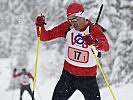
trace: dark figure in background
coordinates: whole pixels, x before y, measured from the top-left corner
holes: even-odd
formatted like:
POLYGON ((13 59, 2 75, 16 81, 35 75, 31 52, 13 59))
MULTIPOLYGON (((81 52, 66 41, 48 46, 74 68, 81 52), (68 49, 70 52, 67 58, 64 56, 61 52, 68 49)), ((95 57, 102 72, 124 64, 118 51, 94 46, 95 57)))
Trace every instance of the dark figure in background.
POLYGON ((13 75, 16 79, 16 77, 20 77, 20 83, 21 87, 20 92, 20 100, 22 100, 22 96, 25 90, 27 90, 32 98, 33 96, 33 95, 32 91, 30 87, 30 79, 31 77, 34 81, 33 75, 32 77, 31 73, 27 72, 25 68, 22 69, 22 72, 17 73, 15 72, 17 71, 15 67, 13 75))

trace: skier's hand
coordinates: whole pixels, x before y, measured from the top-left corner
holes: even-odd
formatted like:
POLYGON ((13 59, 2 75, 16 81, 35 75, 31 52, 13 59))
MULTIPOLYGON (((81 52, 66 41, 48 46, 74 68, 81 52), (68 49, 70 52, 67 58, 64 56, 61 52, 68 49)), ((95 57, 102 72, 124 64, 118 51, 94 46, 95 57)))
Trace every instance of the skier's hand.
POLYGON ((84 37, 82 38, 85 42, 87 45, 91 45, 95 44, 96 40, 91 34, 87 34, 89 35, 82 36, 84 37))
POLYGON ((36 18, 36 27, 40 27, 44 26, 45 22, 45 16, 41 16, 43 15, 39 16, 36 18))
POLYGON ((16 67, 15 69, 14 67, 14 74, 17 70, 16 67))

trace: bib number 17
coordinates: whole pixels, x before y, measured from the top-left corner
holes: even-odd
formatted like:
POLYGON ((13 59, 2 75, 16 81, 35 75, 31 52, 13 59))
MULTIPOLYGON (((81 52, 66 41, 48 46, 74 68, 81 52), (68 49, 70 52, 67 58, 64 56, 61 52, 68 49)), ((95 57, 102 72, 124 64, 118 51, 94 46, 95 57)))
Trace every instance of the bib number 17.
POLYGON ((69 47, 68 50, 68 58, 73 61, 83 63, 87 63, 89 59, 89 52, 84 50, 77 49, 75 48, 69 47))

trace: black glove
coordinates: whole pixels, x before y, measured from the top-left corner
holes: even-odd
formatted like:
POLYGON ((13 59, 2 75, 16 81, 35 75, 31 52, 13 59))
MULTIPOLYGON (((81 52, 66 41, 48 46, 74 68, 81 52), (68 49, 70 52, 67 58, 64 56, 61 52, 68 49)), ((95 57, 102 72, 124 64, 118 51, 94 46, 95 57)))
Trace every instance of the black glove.
POLYGON ((36 19, 36 27, 40 27, 44 26, 45 23, 46 25, 45 20, 45 16, 38 16, 36 19))
POLYGON ((96 39, 92 37, 93 36, 89 34, 84 36, 82 37, 84 38, 82 38, 85 42, 87 45, 91 45, 95 43, 96 39))

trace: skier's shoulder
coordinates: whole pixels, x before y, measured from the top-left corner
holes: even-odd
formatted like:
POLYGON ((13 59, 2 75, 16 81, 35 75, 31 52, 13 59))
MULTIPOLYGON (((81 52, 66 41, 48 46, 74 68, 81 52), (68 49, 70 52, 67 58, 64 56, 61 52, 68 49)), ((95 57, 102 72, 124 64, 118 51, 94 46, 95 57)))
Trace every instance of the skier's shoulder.
POLYGON ((25 73, 29 76, 32 74, 29 72, 25 73))
POLYGON ((67 21, 63 21, 65 22, 61 22, 58 26, 55 27, 60 27, 58 28, 62 29, 68 28, 69 29, 71 25, 71 23, 67 21))
POLYGON ((90 26, 90 30, 93 31, 99 31, 103 33, 107 31, 106 30, 102 25, 93 23, 91 22, 90 26))

